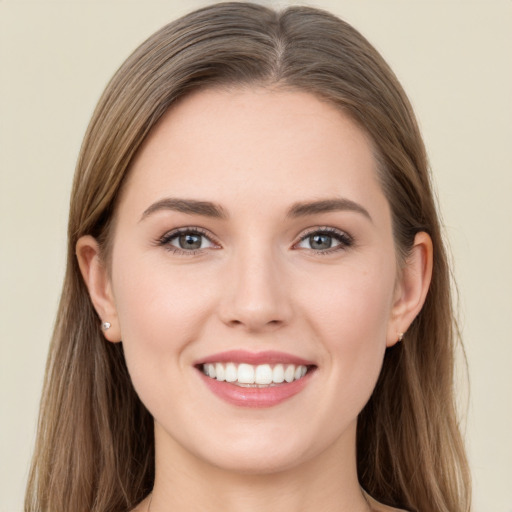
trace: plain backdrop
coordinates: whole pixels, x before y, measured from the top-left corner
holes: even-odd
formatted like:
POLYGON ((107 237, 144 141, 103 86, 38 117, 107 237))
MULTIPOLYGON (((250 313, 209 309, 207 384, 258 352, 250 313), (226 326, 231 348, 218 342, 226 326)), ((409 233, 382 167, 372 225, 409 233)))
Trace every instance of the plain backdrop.
MULTIPOLYGON (((467 412, 466 435, 474 481, 474 512, 512 512, 512 339, 509 328, 512 306, 512 0, 320 0, 307 3, 329 9, 357 27, 384 55, 405 87, 416 110, 429 153, 460 292, 460 311, 469 368, 470 393, 468 402, 463 372, 459 371, 461 412, 467 412)), ((45 361, 64 271, 66 221, 71 180, 82 137, 96 101, 112 73, 138 44, 168 21, 208 2, 190 1, 112 0, 96 1, 0 0, 0 384, 0 512, 21 512, 24 489, 33 444, 45 361)), ((264 2, 283 6, 293 2, 264 2)))

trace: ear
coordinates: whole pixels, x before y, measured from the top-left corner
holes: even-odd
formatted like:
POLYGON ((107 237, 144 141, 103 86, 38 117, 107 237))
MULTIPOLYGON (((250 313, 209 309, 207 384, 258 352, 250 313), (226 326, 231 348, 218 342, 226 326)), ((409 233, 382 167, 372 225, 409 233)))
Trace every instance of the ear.
POLYGON ((76 254, 82 276, 88 289, 91 300, 101 322, 106 322, 110 323, 110 328, 103 330, 105 338, 112 342, 117 342, 121 341, 121 336, 116 307, 109 275, 100 255, 99 245, 93 236, 83 236, 78 241, 76 247, 76 254))
POLYGON ((392 310, 387 335, 387 347, 393 346, 396 342, 401 341, 400 336, 405 333, 423 306, 431 281, 433 261, 433 245, 430 237, 425 231, 416 234, 413 246, 397 280, 392 310))

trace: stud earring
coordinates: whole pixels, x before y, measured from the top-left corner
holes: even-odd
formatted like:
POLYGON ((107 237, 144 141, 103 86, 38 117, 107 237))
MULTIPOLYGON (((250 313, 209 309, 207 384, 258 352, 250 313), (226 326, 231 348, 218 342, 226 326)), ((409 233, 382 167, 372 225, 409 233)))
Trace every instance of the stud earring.
POLYGON ((103 322, 101 328, 102 326, 102 330, 104 331, 108 330, 111 326, 111 323, 107 322, 103 322))
POLYGON ((399 333, 398 334, 397 342, 402 342, 402 341, 404 337, 404 333, 401 332, 399 333))

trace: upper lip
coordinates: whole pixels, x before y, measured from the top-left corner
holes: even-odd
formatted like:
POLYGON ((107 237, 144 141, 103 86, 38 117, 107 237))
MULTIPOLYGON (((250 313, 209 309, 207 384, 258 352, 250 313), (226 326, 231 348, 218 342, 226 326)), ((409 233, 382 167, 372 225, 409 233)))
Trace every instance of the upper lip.
POLYGON ((197 361, 195 365, 214 363, 225 363, 229 362, 238 363, 245 363, 254 365, 265 364, 291 364, 309 366, 313 366, 314 362, 288 353, 276 351, 268 351, 252 352, 244 350, 230 350, 210 355, 197 361))

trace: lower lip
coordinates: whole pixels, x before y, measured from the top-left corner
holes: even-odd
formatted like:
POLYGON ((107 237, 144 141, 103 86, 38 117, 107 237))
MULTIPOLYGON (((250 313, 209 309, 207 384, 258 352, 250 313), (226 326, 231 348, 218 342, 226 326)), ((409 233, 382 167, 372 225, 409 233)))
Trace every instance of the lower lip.
POLYGON ((229 403, 240 407, 259 408, 271 407, 279 404, 292 397, 302 391, 309 381, 313 371, 308 371, 308 373, 303 377, 290 383, 284 383, 266 387, 243 387, 223 381, 219 381, 204 375, 201 371, 200 376, 211 391, 220 398, 229 403))

